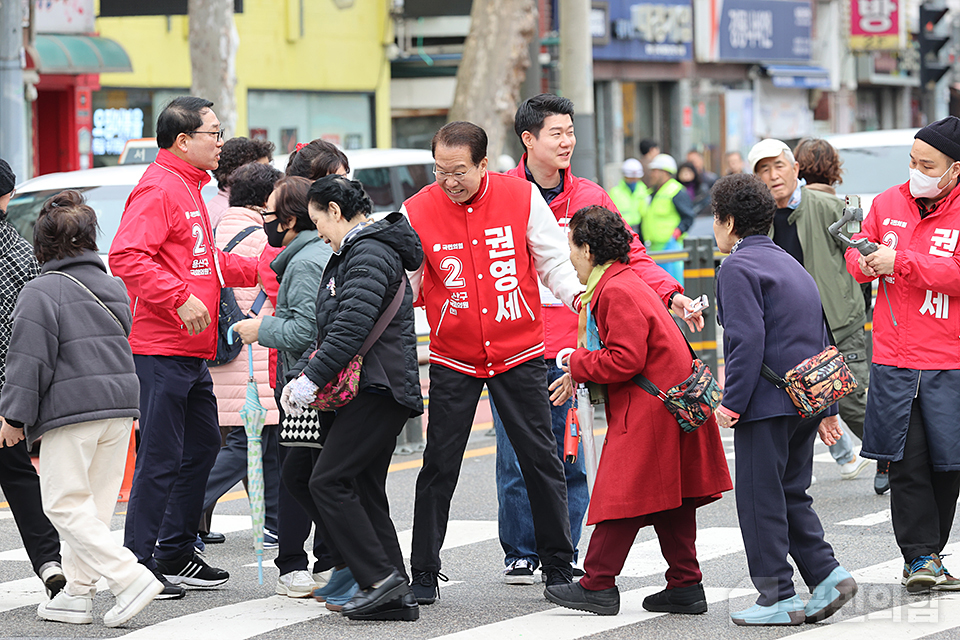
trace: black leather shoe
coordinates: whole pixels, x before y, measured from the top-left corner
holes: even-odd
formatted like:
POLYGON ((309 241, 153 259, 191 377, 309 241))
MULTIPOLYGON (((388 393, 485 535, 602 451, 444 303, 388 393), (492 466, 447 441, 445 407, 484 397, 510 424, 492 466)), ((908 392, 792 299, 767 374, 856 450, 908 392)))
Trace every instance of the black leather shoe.
POLYGON ((661 612, 687 614, 701 614, 707 611, 707 604, 702 584, 698 584, 691 586, 664 590, 646 597, 643 601, 642 605, 645 610, 653 612, 661 612))
POLYGON ((341 613, 347 617, 358 614, 369 614, 379 607, 409 592, 409 587, 405 578, 395 569, 382 583, 379 587, 358 590, 351 600, 344 605, 341 613))
POLYGON ((553 585, 546 586, 544 594, 546 599, 556 604, 572 609, 590 612, 600 615, 615 615, 619 612, 620 600, 618 587, 597 591, 591 591, 582 587, 578 582, 565 584, 553 585))
POLYGON ((419 619, 419 607, 415 595, 409 590, 407 593, 400 597, 381 605, 369 613, 343 613, 346 617, 352 620, 390 620, 415 621, 419 619))
POLYGON ((225 542, 225 535, 221 533, 212 531, 210 532, 201 532, 199 535, 201 541, 205 544, 219 544, 225 542))

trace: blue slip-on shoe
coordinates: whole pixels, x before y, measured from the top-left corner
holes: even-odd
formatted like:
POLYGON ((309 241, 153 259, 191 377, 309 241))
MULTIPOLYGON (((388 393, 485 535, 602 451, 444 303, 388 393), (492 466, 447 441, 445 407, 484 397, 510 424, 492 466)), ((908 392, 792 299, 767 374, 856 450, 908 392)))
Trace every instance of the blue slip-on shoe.
POLYGON ((769 606, 763 606, 756 604, 748 609, 730 614, 733 622, 739 626, 793 626, 803 624, 805 619, 804 602, 796 595, 795 595, 769 606))
POLYGON ((835 613, 847 602, 852 599, 857 592, 858 586, 851 574, 841 566, 838 566, 818 585, 814 589, 811 597, 805 607, 805 623, 816 623, 829 617, 835 613))
POLYGON ((349 568, 346 567, 342 569, 334 569, 327 583, 323 586, 313 590, 312 597, 320 602, 324 602, 330 596, 340 596, 347 591, 350 586, 357 584, 349 568))
POLYGON ((344 605, 351 601, 354 596, 359 590, 359 585, 355 581, 350 584, 346 590, 341 593, 328 595, 325 602, 325 606, 328 610, 338 612, 342 611, 344 605))

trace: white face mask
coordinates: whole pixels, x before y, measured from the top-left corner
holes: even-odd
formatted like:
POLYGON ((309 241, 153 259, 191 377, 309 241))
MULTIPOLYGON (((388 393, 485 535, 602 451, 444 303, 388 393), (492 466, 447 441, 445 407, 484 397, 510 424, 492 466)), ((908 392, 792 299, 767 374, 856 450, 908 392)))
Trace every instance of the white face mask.
POLYGON ((943 175, 938 178, 929 176, 914 168, 909 168, 909 186, 911 195, 915 198, 934 198, 938 196, 942 190, 939 186, 941 181, 950 171, 952 164, 943 175))

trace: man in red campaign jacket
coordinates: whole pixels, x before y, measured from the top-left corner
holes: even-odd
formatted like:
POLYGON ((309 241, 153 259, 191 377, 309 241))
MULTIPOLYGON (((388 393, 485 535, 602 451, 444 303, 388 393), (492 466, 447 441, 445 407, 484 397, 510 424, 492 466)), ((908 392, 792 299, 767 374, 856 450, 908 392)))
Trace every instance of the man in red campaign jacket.
POLYGON ((949 538, 960 493, 960 355, 960 193, 960 119, 952 115, 918 130, 909 155, 909 182, 889 188, 876 197, 858 235, 880 246, 866 257, 851 247, 845 254, 848 271, 861 283, 880 279, 873 321, 873 352, 861 455, 889 463, 890 500, 893 530, 905 563, 904 584, 908 592, 919 593, 931 590, 960 590, 960 580, 949 573, 939 557, 949 538))
MULTIPOLYGON (((598 205, 619 213, 608 194, 596 183, 573 175, 570 166, 576 140, 573 121, 574 105, 569 99, 550 94, 540 94, 523 102, 516 112, 514 128, 526 151, 518 166, 506 174, 523 179, 536 185, 563 230, 574 213, 583 207, 598 205)), ((505 433, 495 404, 490 400, 497 440, 497 474, 499 539, 505 555, 504 581, 508 584, 532 584, 539 561, 535 551, 535 537, 530 515, 530 504, 515 453, 505 433)), ((562 348, 577 346, 578 315, 563 307, 546 288, 541 286, 541 300, 545 334, 545 353, 549 384, 564 376, 553 360, 562 348)), ((680 315, 691 302, 683 293, 682 286, 650 258, 636 234, 627 226, 633 238, 630 254, 632 268, 654 289, 668 307, 672 305, 680 315)), ((579 454, 575 463, 564 463, 572 541, 575 551, 579 543, 583 521, 589 502, 589 497, 583 456, 579 454)), ((557 455, 563 461, 564 432, 567 412, 573 405, 572 399, 558 406, 551 405, 552 427, 557 444, 557 455)), ((692 330, 702 328, 701 313, 689 322, 692 330)))
POLYGON ((414 592, 420 604, 432 604, 438 595, 437 579, 442 579, 439 551, 445 535, 450 506, 476 406, 485 383, 497 403, 506 431, 515 448, 533 507, 532 518, 537 534, 537 552, 548 584, 570 583, 573 551, 563 471, 551 429, 538 278, 571 309, 582 290, 571 263, 564 235, 536 187, 523 180, 487 171, 487 137, 482 128, 467 122, 453 122, 440 129, 432 141, 437 181, 406 201, 403 207, 424 244, 424 266, 410 277, 418 303, 425 306, 430 327, 430 398, 426 450, 417 483, 411 562, 414 592))
POLYGON ((133 323, 130 339, 140 385, 140 442, 125 526, 124 545, 165 584, 159 598, 183 598, 183 584, 207 588, 227 582, 228 572, 208 566, 193 549, 207 479, 221 445, 216 400, 206 361, 216 354, 220 290, 222 286, 253 286, 257 280, 257 260, 223 253, 216 247, 209 217, 199 190, 211 177, 206 171, 217 168, 223 133, 209 100, 184 96, 171 101, 160 114, 157 125, 158 155, 129 197, 109 255, 110 270, 124 281, 133 307, 133 323))

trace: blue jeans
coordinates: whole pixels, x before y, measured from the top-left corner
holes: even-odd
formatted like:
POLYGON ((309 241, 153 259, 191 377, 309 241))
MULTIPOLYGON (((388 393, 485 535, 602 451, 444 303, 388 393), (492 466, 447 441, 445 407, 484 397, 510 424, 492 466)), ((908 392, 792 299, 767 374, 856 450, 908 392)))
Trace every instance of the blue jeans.
POLYGON ((847 429, 845 428, 841 437, 835 444, 829 446, 830 453, 838 465, 842 465, 852 461, 855 457, 853 441, 847 429))
MULTIPOLYGON (((498 513, 499 539, 505 554, 505 566, 519 559, 526 559, 536 567, 539 563, 532 514, 526 488, 515 452, 506 434, 496 408, 491 397, 490 402, 496 434, 496 479, 499 508, 498 513)), ((581 443, 576 462, 572 464, 563 462, 567 491, 569 515, 575 562, 584 519, 589 503, 589 496, 581 443)), ((552 428, 558 444, 558 456, 562 459, 567 410, 575 405, 571 399, 561 406, 551 406, 552 428)), ((547 372, 548 384, 562 375, 562 371, 548 360, 547 372)))

